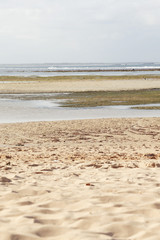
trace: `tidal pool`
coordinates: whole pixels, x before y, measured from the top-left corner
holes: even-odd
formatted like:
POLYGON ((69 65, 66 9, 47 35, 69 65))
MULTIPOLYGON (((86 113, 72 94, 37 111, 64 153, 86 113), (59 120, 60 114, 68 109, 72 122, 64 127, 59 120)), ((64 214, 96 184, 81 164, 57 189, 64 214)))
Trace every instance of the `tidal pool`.
MULTIPOLYGON (((108 118, 125 118, 148 117, 160 117, 160 110, 153 110, 133 109, 130 108, 134 106, 123 105, 105 106, 101 107, 79 108, 66 108, 59 106, 62 100, 54 99, 55 93, 51 94, 0 94, 0 123, 28 122, 37 121, 55 121, 64 120, 85 119, 108 118)), ((147 104, 145 105, 133 105, 136 106, 160 106, 160 104, 147 104)))

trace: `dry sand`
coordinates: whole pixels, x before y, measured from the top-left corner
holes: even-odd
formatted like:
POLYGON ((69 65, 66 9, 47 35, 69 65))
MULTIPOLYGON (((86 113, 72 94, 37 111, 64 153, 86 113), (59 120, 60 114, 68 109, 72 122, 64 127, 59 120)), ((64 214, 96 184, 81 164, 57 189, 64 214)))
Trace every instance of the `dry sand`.
POLYGON ((1 172, 0 179, 0 240, 38 240, 42 239, 71 240, 88 240, 92 239, 105 240, 158 240, 160 235, 160 129, 159 124, 160 118, 148 118, 144 119, 123 119, 89 120, 9 124, 0 124, 0 168, 1 172))
POLYGON ((42 81, 18 81, 6 82, 1 81, 0 84, 0 93, 35 93, 46 92, 44 93, 51 92, 63 92, 84 91, 111 91, 130 90, 147 89, 160 88, 160 79, 153 79, 147 78, 149 79, 140 78, 142 79, 135 79, 129 80, 131 79, 125 80, 127 79, 117 80, 107 80, 103 79, 95 80, 97 79, 87 80, 60 80, 54 81, 50 80, 50 81, 46 80, 42 81))

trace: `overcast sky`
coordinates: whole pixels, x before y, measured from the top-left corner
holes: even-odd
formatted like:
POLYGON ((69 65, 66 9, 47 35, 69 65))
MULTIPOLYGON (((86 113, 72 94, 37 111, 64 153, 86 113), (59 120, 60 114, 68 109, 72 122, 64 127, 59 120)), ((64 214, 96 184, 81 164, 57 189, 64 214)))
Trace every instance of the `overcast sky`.
POLYGON ((126 62, 153 61, 160 62, 160 0, 0 0, 0 63, 32 63, 75 62, 126 62))

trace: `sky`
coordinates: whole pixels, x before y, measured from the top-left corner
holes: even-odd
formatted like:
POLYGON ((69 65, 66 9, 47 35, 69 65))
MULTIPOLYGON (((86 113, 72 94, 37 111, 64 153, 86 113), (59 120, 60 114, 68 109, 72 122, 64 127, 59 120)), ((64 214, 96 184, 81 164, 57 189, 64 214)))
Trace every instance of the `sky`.
POLYGON ((160 13, 160 0, 26 0, 0 0, 0 63, 40 63, 77 62, 103 62, 107 63, 120 62, 160 62, 160 13))

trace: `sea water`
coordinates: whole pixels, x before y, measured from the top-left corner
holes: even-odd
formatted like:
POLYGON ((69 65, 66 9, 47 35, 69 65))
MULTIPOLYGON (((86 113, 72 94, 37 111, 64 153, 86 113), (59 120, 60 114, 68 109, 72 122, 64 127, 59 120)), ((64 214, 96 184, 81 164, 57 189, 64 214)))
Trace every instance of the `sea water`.
POLYGON ((41 76, 45 77, 49 76, 53 76, 76 75, 127 75, 150 74, 160 74, 160 63, 152 62, 142 62, 140 63, 54 63, 21 64, 0 64, 0 76, 41 76))
MULTIPOLYGON (((144 110, 132 109, 131 106, 123 106, 125 105, 115 106, 94 107, 86 108, 66 108, 60 107, 61 103, 60 100, 54 99, 48 99, 44 100, 40 99, 39 94, 21 94, 20 99, 17 94, 6 94, 0 95, 0 123, 22 122, 41 121, 53 121, 62 120, 85 119, 110 118, 124 118, 147 117, 160 117, 160 110, 144 110)), ((147 105, 134 105, 137 106, 160 106, 160 104, 149 104, 147 105)), ((48 97, 52 97, 50 93, 48 97)), ((53 95, 54 98, 54 92, 53 95)))

